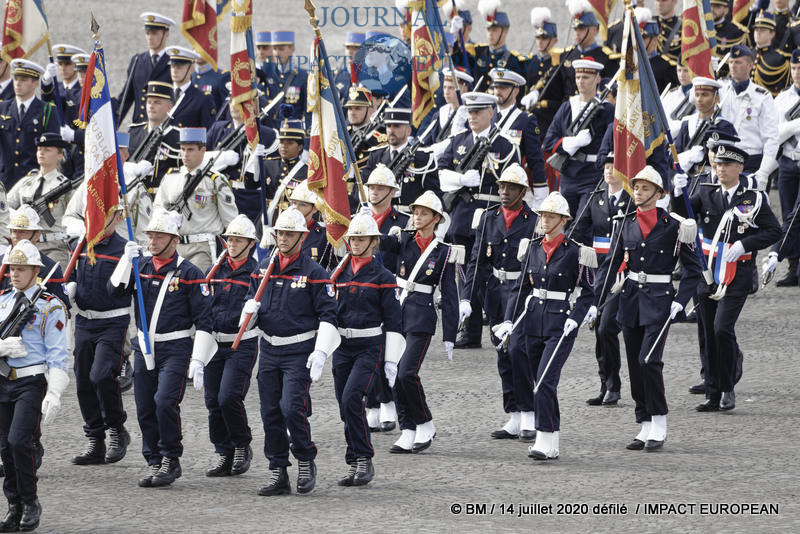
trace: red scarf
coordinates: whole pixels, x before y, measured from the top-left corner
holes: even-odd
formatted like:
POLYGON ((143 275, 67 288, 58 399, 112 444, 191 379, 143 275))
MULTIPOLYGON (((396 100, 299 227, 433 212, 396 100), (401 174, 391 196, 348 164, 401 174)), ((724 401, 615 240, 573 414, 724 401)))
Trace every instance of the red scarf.
POLYGON ((278 253, 279 261, 280 271, 283 271, 292 263, 299 257, 300 253, 298 250, 298 252, 288 257, 281 252, 278 253))
POLYGON ((172 262, 175 257, 175 255, 173 255, 173 256, 167 259, 162 259, 155 257, 153 257, 153 264, 156 270, 156 272, 160 271, 163 267, 172 262))
POLYGON ((353 256, 350 260, 351 267, 354 277, 360 269, 372 261, 372 256, 364 257, 357 257, 353 256))
POLYGON ((508 230, 522 210, 522 205, 515 211, 511 210, 505 207, 502 207, 502 211, 505 221, 506 229, 508 230))
POLYGON ((391 207, 390 207, 380 214, 376 214, 373 210, 372 216, 377 224, 378 228, 380 228, 391 213, 391 207))
POLYGON ((307 222, 307 229, 310 231, 315 224, 316 222, 316 221, 312 216, 307 222))
POLYGON ((565 236, 562 232, 558 236, 553 239, 548 241, 546 238, 542 240, 542 247, 546 254, 546 263, 550 263, 549 262, 555 250, 564 242, 565 236))
POLYGON ((233 271, 234 271, 240 268, 248 260, 247 256, 243 259, 239 261, 235 261, 229 256, 227 259, 229 265, 233 271))
POLYGON ((418 232, 415 237, 415 241, 419 248, 422 253, 432 241, 436 235, 432 234, 431 237, 423 238, 418 232))
POLYGON ((651 231, 657 222, 657 207, 647 211, 641 211, 641 209, 637 209, 637 221, 643 237, 645 240, 651 231))

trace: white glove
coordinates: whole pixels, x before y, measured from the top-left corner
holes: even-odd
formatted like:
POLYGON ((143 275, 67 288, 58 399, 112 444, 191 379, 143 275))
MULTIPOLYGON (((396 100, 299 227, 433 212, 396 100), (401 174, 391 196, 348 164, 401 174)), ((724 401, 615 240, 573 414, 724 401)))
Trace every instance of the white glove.
POLYGON ((238 163, 240 158, 238 152, 231 150, 226 150, 221 152, 218 156, 216 161, 213 167, 218 170, 225 169, 238 163))
POLYGON ((583 324, 589 324, 596 320, 598 314, 598 310, 596 306, 595 307, 594 305, 589 308, 585 317, 583 321, 583 324))
POLYGON ((322 350, 314 350, 308 358, 306 367, 310 370, 310 376, 313 382, 317 382, 320 378, 322 374, 323 368, 327 356, 322 350))
POLYGON ((481 181, 480 174, 478 170, 473 169, 469 170, 463 174, 459 181, 460 185, 466 187, 478 187, 481 181))
POLYGON ((398 368, 396 363, 387 361, 384 365, 384 369, 387 381, 390 387, 394 387, 396 379, 398 372, 398 368))
POLYGON ((743 245, 740 241, 736 241, 725 253, 723 257, 724 261, 729 263, 736 262, 740 256, 744 254, 745 250, 743 245))
POLYGON ((523 108, 531 109, 537 102, 539 98, 539 94, 538 90, 534 89, 529 92, 529 93, 522 97, 521 102, 523 108))
POLYGON ((248 299, 245 303, 242 310, 239 321, 239 325, 240 327, 243 323, 246 315, 251 314, 256 314, 260 307, 260 303, 254 299, 248 299))
MULTIPOLYGON (((263 144, 257 144, 255 151, 251 151, 249 144, 245 149, 245 155, 249 157, 252 153, 257 157, 264 157, 268 154, 267 149, 263 144)), ((229 150, 225 152, 230 152, 229 150)))
POLYGON ((679 165, 683 170, 687 171, 695 164, 702 162, 705 156, 705 152, 703 147, 699 145, 696 145, 678 155, 679 165))
POLYGON ((445 350, 447 354, 448 358, 448 360, 452 361, 453 357, 454 342, 446 341, 444 343, 445 350))
POLYGON ((44 84, 48 84, 52 82, 56 78, 58 73, 58 69, 56 64, 51 62, 46 65, 44 73, 42 77, 42 81, 44 84))
POLYGON ((76 292, 77 287, 77 283, 75 282, 68 282, 64 287, 64 291, 67 296, 71 299, 74 299, 76 292))
POLYGON ((0 357, 11 358, 19 358, 27 356, 27 350, 22 343, 20 336, 16 336, 12 337, 9 337, 0 341, 0 357))
POLYGON ((463 322, 463 321, 471 316, 472 312, 472 308, 470 302, 467 300, 461 300, 459 304, 459 322, 463 322))
POLYGON ((73 129, 65 125, 60 127, 60 134, 63 140, 69 142, 73 142, 75 137, 75 133, 73 129))
POLYGON ((591 142, 591 135, 588 129, 580 130, 577 135, 564 137, 562 142, 562 146, 567 153, 571 156, 575 154, 579 149, 587 145, 591 142))
POLYGON ((134 257, 138 257, 141 251, 141 248, 139 244, 133 241, 128 241, 124 248, 123 259, 129 263, 131 262, 134 257))
POLYGON ((455 15, 451 20, 450 31, 451 33, 456 34, 463 29, 463 19, 459 15, 455 15))
POLYGON ((762 274, 765 275, 774 272, 778 264, 778 254, 775 252, 770 252, 767 257, 763 260, 762 265, 762 274))
POLYGON ((510 333, 513 327, 512 321, 506 321, 492 327, 492 331, 496 337, 500 340, 500 344, 497 346, 502 346, 510 333))
POLYGON ((276 243, 272 231, 272 227, 264 227, 263 234, 259 246, 263 249, 268 249, 276 245, 276 243))
POLYGON ((402 229, 398 226, 392 226, 388 232, 388 235, 392 236, 399 239, 402 232, 402 229))
MULTIPOLYGON (((716 56, 712 56, 711 59, 711 65, 714 72, 716 72, 719 68, 720 57, 716 56)), ((755 2, 754 5, 758 5, 758 2, 755 2)), ((690 94, 694 92, 690 91, 690 94)))
POLYGON ((673 178, 673 190, 675 195, 678 196, 682 194, 683 190, 687 187, 688 183, 688 176, 683 173, 676 173, 673 178))
POLYGON ((568 335, 574 330, 578 327, 578 323, 572 319, 567 319, 564 325, 563 331, 565 335, 568 335))
POLYGON ((770 173, 766 171, 760 169, 755 172, 755 178, 757 182, 757 187, 758 191, 766 191, 766 187, 768 183, 770 173))
POLYGON ((48 373, 48 386, 46 394, 42 402, 41 409, 43 416, 43 424, 48 425, 53 421, 61 405, 60 398, 69 383, 69 375, 64 371, 58 368, 50 367, 48 373))
POLYGON ((670 311, 670 320, 672 320, 684 309, 683 305, 675 301, 674 300, 671 304, 670 311))
POLYGON ((543 201, 549 194, 549 189, 545 186, 539 187, 533 187, 533 202, 532 207, 534 211, 538 210, 540 206, 543 201))
POLYGON ((359 214, 366 215, 372 215, 372 210, 369 204, 362 204, 359 210, 359 214))
POLYGON ((199 391, 203 389, 204 381, 204 369, 205 365, 202 361, 193 358, 190 363, 188 374, 188 378, 193 380, 193 384, 195 389, 199 391))
POLYGON ((137 178, 148 175, 152 172, 153 168, 153 164, 147 160, 142 160, 135 163, 133 167, 135 176, 137 178))

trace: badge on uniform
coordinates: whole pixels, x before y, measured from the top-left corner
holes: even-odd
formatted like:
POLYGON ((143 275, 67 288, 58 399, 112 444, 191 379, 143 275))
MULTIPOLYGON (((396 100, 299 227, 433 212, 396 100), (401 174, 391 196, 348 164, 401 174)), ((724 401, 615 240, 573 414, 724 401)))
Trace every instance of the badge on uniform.
POLYGON ((326 284, 326 289, 328 296, 333 297, 335 296, 335 289, 333 284, 326 284))
POLYGON ((624 252, 623 261, 626 265, 629 262, 630 258, 629 252, 627 250, 624 252))
POLYGON ((318 256, 318 251, 317 247, 312 247, 311 249, 311 253, 312 259, 316 261, 318 256))
POLYGON ((406 269, 404 264, 401 264, 399 271, 399 273, 401 277, 405 277, 406 273, 406 269))
POLYGON ((600 199, 598 203, 599 203, 600 206, 603 206, 604 204, 604 200, 600 199))
POLYGON ((195 208, 197 209, 204 208, 208 202, 209 196, 205 195, 196 194, 194 198, 195 198, 195 208))
POLYGON ((178 291, 179 289, 179 284, 180 280, 176 278, 175 278, 170 281, 168 288, 168 291, 171 292, 178 291))
POLYGON ((400 299, 402 293, 402 289, 400 287, 396 287, 395 290, 395 296, 397 300, 401 300, 400 299))
POLYGON ((435 260, 431 260, 428 264, 427 269, 425 273, 427 276, 431 276, 433 274, 433 270, 435 267, 435 260))
POLYGON ((467 149, 464 145, 459 145, 456 150, 457 154, 462 155, 463 155, 466 153, 467 149))
POLYGON ((492 248, 491 244, 488 244, 487 246, 486 253, 486 257, 489 258, 492 256, 492 248))
POLYGON ((209 288, 208 284, 204 283, 201 283, 200 286, 201 294, 204 296, 209 296, 210 294, 209 288))
POLYGON ((296 86, 292 86, 287 88, 285 92, 285 99, 288 104, 295 104, 299 101, 300 95, 300 87, 296 86))

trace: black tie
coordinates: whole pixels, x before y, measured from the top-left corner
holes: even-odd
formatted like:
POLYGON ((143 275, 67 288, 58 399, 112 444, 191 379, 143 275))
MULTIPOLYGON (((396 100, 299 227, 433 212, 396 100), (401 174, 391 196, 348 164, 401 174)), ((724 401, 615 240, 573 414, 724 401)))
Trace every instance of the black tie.
POLYGON ((37 188, 34 193, 33 199, 34 201, 38 199, 41 195, 43 190, 45 179, 43 174, 41 177, 40 175, 39 182, 37 188))
POLYGON ((153 67, 155 67, 157 63, 158 59, 158 55, 157 54, 153 54, 151 57, 151 62, 153 67))
POLYGON ((26 108, 24 104, 21 104, 19 110, 20 118, 21 120, 24 116, 26 112, 26 108))
POLYGON ((729 192, 725 191, 723 193, 723 203, 724 209, 728 209, 730 201, 730 196, 729 192))
POLYGON ((179 88, 175 90, 175 101, 178 102, 176 101, 180 98, 182 90, 179 88))

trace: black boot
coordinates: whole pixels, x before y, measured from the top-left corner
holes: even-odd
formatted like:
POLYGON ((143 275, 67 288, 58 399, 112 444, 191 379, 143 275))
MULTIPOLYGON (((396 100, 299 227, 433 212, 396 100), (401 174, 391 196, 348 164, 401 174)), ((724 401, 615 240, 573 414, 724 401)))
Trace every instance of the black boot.
POLYGON ((233 461, 233 455, 219 454, 217 462, 214 467, 211 468, 206 471, 206 477, 222 477, 231 475, 231 468, 233 461))
POLYGON ((43 446, 41 443, 40 439, 37 438, 34 445, 35 468, 38 470, 41 466, 43 457, 45 451, 43 446))
POLYGON ((22 516, 19 525, 20 531, 30 531, 34 530, 39 526, 41 513, 41 506, 37 497, 35 497, 32 503, 24 503, 22 507, 22 516))
POLYGON ((461 331, 461 332, 454 344, 454 348, 481 348, 481 344, 480 341, 473 341, 470 337, 468 331, 465 329, 461 331))
POLYGON ((291 488, 286 465, 269 470, 271 471, 271 477, 266 486, 261 487, 258 491, 258 495, 263 496, 268 496, 287 495, 291 494, 291 488))
POLYGON ((248 471, 250 467, 253 455, 252 447, 249 444, 248 446, 235 448, 234 453, 233 460, 230 472, 231 475, 239 475, 248 471))
POLYGON ((352 462, 354 463, 349 464, 347 475, 338 481, 338 485, 348 487, 353 486, 353 482, 358 466, 357 462, 352 462))
POLYGON ((122 425, 121 427, 109 429, 109 439, 108 448, 105 455, 105 462, 110 464, 118 462, 124 458, 131 440, 129 433, 122 425))
POLYGON ((595 397, 590 398, 586 400, 586 404, 590 406, 601 406, 606 393, 606 388, 601 388, 599 395, 595 397))
POLYGON ((153 475, 151 485, 153 487, 159 487, 169 485, 182 475, 182 471, 178 457, 164 457, 162 460, 161 467, 157 473, 153 475))
POLYGON ((374 467, 370 457, 361 457, 356 460, 357 469, 353 479, 353 486, 362 486, 368 484, 374 477, 374 467))
POLYGON ((297 492, 301 494, 309 493, 314 489, 316 480, 316 467, 313 460, 307 461, 298 461, 298 469, 297 492))
POLYGON ((133 384, 133 367, 130 362, 130 358, 129 355, 123 363, 118 380, 120 385, 120 391, 124 393, 132 388, 133 384))
POLYGON ((138 482, 139 487, 152 487, 152 482, 153 478, 159 471, 161 467, 161 464, 153 464, 148 466, 148 473, 142 478, 138 482))
POLYGON ((89 443, 87 449, 80 455, 73 457, 72 463, 76 465, 91 465, 104 464, 105 462, 106 448, 104 438, 93 436, 89 438, 89 443))
POLYGON ((0 532, 14 532, 18 531, 23 512, 23 507, 21 503, 9 503, 8 507, 8 511, 5 517, 0 524, 0 532))
POLYGON ((788 271, 786 276, 782 279, 776 282, 776 286, 781 287, 793 287, 798 286, 799 281, 797 275, 798 266, 798 262, 800 262, 800 259, 794 258, 796 259, 788 259, 788 271))

